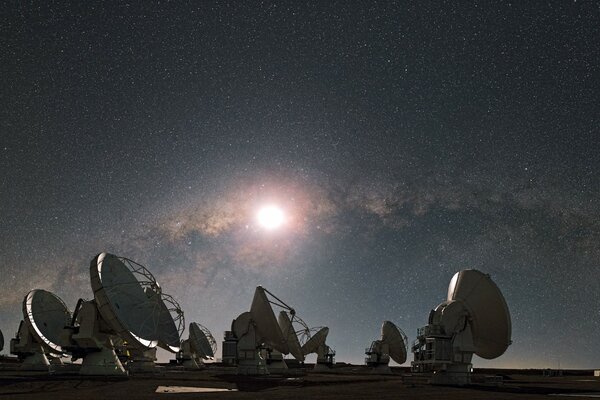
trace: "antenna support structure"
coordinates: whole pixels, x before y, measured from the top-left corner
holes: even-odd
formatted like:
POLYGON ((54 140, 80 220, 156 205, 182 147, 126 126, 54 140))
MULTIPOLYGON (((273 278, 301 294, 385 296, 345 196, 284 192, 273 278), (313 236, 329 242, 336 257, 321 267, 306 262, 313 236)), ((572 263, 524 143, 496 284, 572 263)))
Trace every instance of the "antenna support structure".
POLYGON ((130 372, 155 372, 156 346, 175 353, 179 350, 181 333, 185 327, 183 313, 175 300, 170 296, 164 293, 158 283, 147 269, 134 261, 107 253, 100 253, 90 261, 90 281, 95 298, 91 300, 79 300, 69 325, 65 327, 65 332, 62 340, 63 346, 72 356, 73 360, 82 358, 81 375, 125 376, 130 372))
POLYGON ((272 305, 278 306, 291 315, 294 320, 295 310, 262 286, 258 286, 255 291, 253 300, 249 312, 244 312, 232 321, 231 331, 226 331, 222 348, 223 354, 223 363, 237 365, 237 373, 241 375, 267 375, 271 373, 285 373, 288 368, 283 356, 290 353, 303 361, 303 356, 295 333, 292 329, 292 323, 287 315, 280 319, 284 326, 281 326, 273 311, 272 305))
POLYGON ((195 370, 204 369, 205 367, 203 360, 213 360, 217 349, 217 345, 215 340, 210 331, 205 327, 193 321, 189 326, 189 338, 181 341, 181 348, 176 357, 177 363, 182 365, 186 369, 195 370))
POLYGON ((503 354, 511 343, 511 324, 509 311, 504 298, 499 289, 489 276, 477 270, 464 270, 455 274, 450 283, 447 299, 430 312, 428 324, 417 331, 417 338, 412 347, 414 358, 411 364, 412 373, 431 373, 431 384, 466 386, 471 383, 472 361, 473 354, 488 359, 494 359, 503 354))
POLYGON ((403 331, 390 321, 384 321, 381 330, 381 339, 373 341, 370 347, 365 350, 366 357, 365 364, 372 368, 372 372, 378 374, 392 374, 389 364, 390 358, 399 364, 403 364, 406 360, 407 356, 407 345, 408 341, 406 336, 403 331))
POLYGON ((67 322, 71 318, 71 314, 62 300, 52 293, 41 289, 33 289, 25 297, 22 304, 23 319, 20 324, 14 338, 10 340, 10 352, 18 357, 21 362, 19 369, 29 371, 42 371, 51 372, 54 365, 62 365, 61 357, 65 352, 60 343, 60 333, 67 322))

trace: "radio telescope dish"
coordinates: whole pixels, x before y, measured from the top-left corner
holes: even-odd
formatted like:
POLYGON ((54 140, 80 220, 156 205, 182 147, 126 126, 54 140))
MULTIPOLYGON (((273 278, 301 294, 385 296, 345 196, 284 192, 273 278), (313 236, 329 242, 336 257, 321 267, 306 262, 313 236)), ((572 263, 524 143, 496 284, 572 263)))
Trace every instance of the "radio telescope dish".
POLYGON ((71 333, 68 339, 68 345, 75 358, 84 357, 80 373, 86 375, 122 375, 127 374, 114 349, 127 352, 129 371, 149 372, 153 370, 157 345, 171 352, 178 352, 180 344, 180 335, 184 330, 183 313, 175 300, 164 293, 152 274, 143 266, 129 259, 119 257, 105 252, 99 254, 90 261, 90 280, 95 300, 79 300, 70 329, 71 333), (115 343, 120 343, 116 349, 115 343))
POLYGON ((315 353, 317 354, 317 361, 314 367, 314 371, 325 371, 330 369, 334 363, 335 351, 325 343, 327 337, 330 329, 326 327, 321 328, 313 328, 308 332, 311 332, 317 329, 319 330, 305 342, 301 348, 304 355, 315 353))
POLYGON ((315 353, 321 345, 325 344, 325 342, 329 332, 329 327, 323 327, 318 330, 315 334, 311 336, 309 340, 303 345, 301 349, 303 354, 308 354, 315 353))
POLYGON ((389 344, 389 355, 397 364, 403 364, 407 358, 407 337, 396 325, 389 321, 384 321, 381 334, 383 342, 389 344))
POLYGON ((223 361, 230 363, 236 363, 238 367, 238 374, 258 375, 267 374, 271 372, 282 372, 288 368, 282 355, 292 352, 303 361, 303 356, 298 349, 299 345, 292 326, 294 321, 300 323, 300 319, 296 317, 294 309, 260 285, 255 291, 250 310, 239 315, 232 323, 231 331, 226 331, 223 347, 223 361), (279 307, 293 316, 292 320, 284 316, 279 322, 273 311, 272 305, 279 307))
POLYGON ((299 361, 303 361, 304 357, 298 337, 293 325, 292 321, 289 317, 286 311, 283 310, 279 312, 278 322, 284 336, 287 340, 288 345, 290 353, 299 361))
POLYGON ((157 307, 158 303, 152 295, 148 295, 141 284, 127 266, 116 256, 106 253, 100 253, 92 262, 90 271, 91 275, 91 283, 98 309, 101 315, 114 331, 118 335, 130 342, 135 343, 144 348, 152 348, 157 346, 159 336, 157 326, 163 319, 164 311, 157 307))
POLYGON ((213 359, 217 349, 217 345, 215 339, 207 328, 195 322, 190 323, 189 330, 189 339, 192 345, 193 350, 201 357, 205 359, 213 359))
POLYGON ((241 338, 248 333, 252 323, 252 316, 250 312, 245 312, 241 314, 236 318, 232 322, 232 330, 237 338, 241 338))
POLYGON ((470 376, 472 355, 476 354, 483 358, 492 359, 501 356, 511 343, 511 322, 509 310, 503 295, 488 275, 476 270, 464 270, 455 274, 449 284, 447 300, 438 305, 429 315, 429 325, 419 329, 417 340, 413 346, 414 360, 411 367, 414 372, 433 372, 432 383, 464 385, 470 383, 470 376))
POLYGON ((475 354, 486 359, 493 359, 502 355, 511 343, 511 320, 509 311, 504 297, 497 286, 488 275, 476 270, 464 270, 455 274, 450 283, 448 291, 448 301, 461 301, 469 312, 474 345, 477 349, 475 354))
POLYGON ((41 345, 47 348, 48 352, 62 354, 63 350, 59 344, 61 333, 64 327, 71 318, 71 314, 62 300, 52 293, 41 289, 36 289, 29 292, 26 296, 23 303, 23 313, 25 317, 25 324, 32 328, 32 332, 39 340, 41 345))
POLYGON ((396 325, 389 321, 384 321, 381 330, 381 339, 373 341, 370 347, 365 350, 366 357, 365 362, 368 366, 372 367, 374 372, 382 374, 392 374, 389 364, 390 358, 399 364, 405 363, 407 356, 407 345, 408 341, 406 336, 396 325))
MULTIPOLYGON (((171 296, 164 293, 158 294, 154 293, 149 298, 156 303, 156 307, 159 313, 159 318, 157 326, 158 332, 158 346, 173 353, 177 353, 180 349, 181 337, 185 327, 185 323, 184 314, 181 308, 175 299, 171 296)), ((151 292, 148 288, 146 292, 151 292)))
POLYGON ((25 297, 22 304, 22 310, 24 318, 19 327, 16 337, 11 340, 11 353, 16 355, 23 360, 23 369, 46 370, 50 367, 46 354, 61 355, 66 352, 61 345, 61 334, 71 318, 71 314, 62 300, 52 293, 41 289, 36 289, 29 292, 25 297))
POLYGON ((217 347, 215 339, 207 328, 195 322, 189 324, 189 337, 181 342, 181 349, 177 354, 177 361, 188 369, 201 369, 204 365, 202 359, 208 360, 213 359, 217 347))
POLYGON ((250 310, 250 313, 255 324, 257 333, 263 340, 263 342, 271 346, 275 349, 285 354, 289 353, 289 347, 272 309, 271 304, 267 298, 264 287, 257 286, 250 310))

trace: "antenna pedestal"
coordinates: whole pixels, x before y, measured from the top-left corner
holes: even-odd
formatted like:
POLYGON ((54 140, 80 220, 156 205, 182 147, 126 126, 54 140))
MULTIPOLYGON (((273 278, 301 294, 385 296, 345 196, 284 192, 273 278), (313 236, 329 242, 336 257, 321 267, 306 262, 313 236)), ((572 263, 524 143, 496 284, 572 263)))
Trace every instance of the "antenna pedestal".
POLYGON ((73 330, 71 336, 67 339, 69 343, 77 344, 71 348, 71 344, 67 347, 77 358, 82 357, 83 359, 82 366, 80 370, 80 375, 114 375, 125 376, 127 374, 115 352, 113 343, 108 334, 102 332, 103 327, 99 318, 95 301, 90 301, 82 302, 77 314, 77 321, 79 325, 77 330, 73 330))
POLYGON ((248 327, 247 332, 240 338, 238 338, 237 346, 238 354, 238 364, 237 373, 241 375, 268 375, 269 371, 264 360, 256 346, 257 339, 255 329, 251 323, 248 327))
POLYGON ((463 386, 471 384, 471 372, 472 366, 471 364, 457 363, 447 364, 446 369, 435 370, 431 378, 431 384, 436 385, 442 385, 463 386))
POLYGON ((198 370, 206 368, 203 361, 199 358, 192 352, 189 339, 182 341, 181 346, 181 350, 177 353, 176 358, 178 363, 182 365, 185 369, 194 370, 198 370))
POLYGON ((416 372, 427 372, 432 373, 431 384, 448 385, 467 385, 471 383, 471 374, 472 366, 471 361, 474 349, 471 329, 468 322, 462 331, 449 335, 445 334, 443 326, 432 324, 418 330, 418 336, 413 346, 414 360, 411 364, 411 371, 416 372))
POLYGON ((314 371, 329 371, 333 368, 335 353, 328 345, 324 344, 319 345, 317 352, 317 361, 314 367, 314 371))
POLYGON ((106 347, 102 347, 97 351, 89 353, 83 358, 83 362, 80 371, 80 375, 103 375, 122 376, 126 376, 127 374, 113 349, 106 347))
POLYGON ((129 350, 131 358, 127 364, 127 370, 131 373, 154 373, 156 370, 155 363, 156 359, 156 348, 142 350, 135 348, 129 350))
POLYGON ((229 365, 237 365, 237 339, 233 331, 224 331, 224 339, 222 343, 222 363, 229 365))
POLYGON ((277 350, 267 349, 267 358, 266 362, 268 367, 269 373, 283 374, 289 369, 283 357, 283 354, 277 350))
POLYGON ((50 364, 41 344, 38 343, 30 332, 30 329, 27 323, 21 322, 17 336, 10 341, 10 353, 17 356, 22 362, 20 366, 21 369, 27 371, 50 371, 50 364))
POLYGON ((387 343, 383 343, 380 339, 375 341, 373 341, 370 347, 366 349, 365 353, 367 356, 365 359, 365 364, 373 369, 370 371, 375 374, 393 374, 389 366, 390 357, 389 354, 389 346, 387 343))

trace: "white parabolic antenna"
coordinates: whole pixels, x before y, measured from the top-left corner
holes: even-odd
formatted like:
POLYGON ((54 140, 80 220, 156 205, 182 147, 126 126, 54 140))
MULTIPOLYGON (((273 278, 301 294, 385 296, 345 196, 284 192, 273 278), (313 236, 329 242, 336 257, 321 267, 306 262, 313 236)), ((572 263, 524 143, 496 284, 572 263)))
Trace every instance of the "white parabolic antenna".
POLYGON ((251 327, 252 319, 250 312, 244 312, 237 317, 237 318, 232 321, 232 330, 237 338, 241 338, 249 332, 249 328, 251 327))
POLYGON ((500 290, 489 276, 477 270, 463 270, 454 275, 449 285, 448 292, 448 301, 461 301, 470 314, 470 322, 473 335, 473 341, 476 348, 475 354, 486 359, 493 359, 502 355, 511 343, 511 319, 506 301, 500 290))
POLYGON ((397 364, 403 364, 407 358, 407 340, 406 336, 395 324, 390 321, 384 321, 381 331, 382 338, 382 342, 388 344, 389 348, 389 355, 397 364))
POLYGON ((302 347, 302 353, 306 355, 307 354, 315 353, 321 345, 324 345, 328 335, 329 331, 329 327, 323 327, 317 331, 302 347))
POLYGON ((117 256, 106 253, 101 253, 91 262, 91 283, 98 309, 102 317, 114 331, 118 335, 133 344, 137 344, 143 348, 154 348, 160 343, 165 349, 176 352, 179 347, 179 334, 167 307, 161 299, 159 287, 145 289, 126 265, 117 256))
POLYGON ((278 322, 284 336, 287 340, 289 351, 297 360, 302 361, 304 360, 304 356, 302 352, 301 346, 296 332, 294 328, 293 324, 286 311, 282 310, 279 314, 278 318, 278 322))
POLYGON ((155 303, 159 313, 157 328, 159 337, 158 342, 158 346, 173 353, 177 353, 180 349, 181 338, 185 325, 183 312, 178 304, 173 297, 167 294, 163 293, 158 294, 150 289, 146 289, 146 294, 151 293, 151 300, 155 303))
POLYGON ((10 352, 18 357, 22 361, 21 368, 28 370, 48 370, 50 365, 47 355, 57 356, 65 354, 65 350, 61 345, 61 337, 64 327, 71 321, 71 314, 62 300, 52 293, 41 289, 35 289, 26 294, 22 304, 23 319, 20 324, 16 336, 10 343, 10 352))
POLYGON ((272 309, 271 305, 266 295, 264 287, 259 286, 256 288, 250 311, 250 313, 255 325, 255 329, 262 341, 264 343, 284 354, 289 353, 289 347, 272 309))
POLYGON ((25 297, 23 304, 23 314, 25 318, 25 325, 47 352, 57 354, 62 354, 63 350, 59 344, 61 334, 65 326, 71 318, 71 314, 63 301, 58 297, 52 293, 41 289, 36 289, 29 292, 25 297))
POLYGON ((469 384, 471 379, 472 355, 476 354, 482 358, 493 359, 502 355, 511 343, 511 322, 509 310, 504 297, 490 276, 477 270, 462 270, 455 274, 449 284, 447 299, 430 312, 428 325, 418 330, 417 340, 413 346, 414 360, 412 364, 412 372, 432 372, 432 384, 469 384))
POLYGON ((403 364, 406 360, 407 356, 407 347, 408 341, 406 336, 395 324, 390 321, 384 321, 381 328, 381 339, 373 341, 370 346, 365 352, 366 356, 365 361, 366 365, 373 368, 373 372, 384 374, 392 374, 389 364, 390 358, 399 364, 403 364))
MULTIPOLYGON (((272 304, 290 312, 295 315, 294 309, 261 286, 257 285, 249 312, 244 312, 232 321, 231 332, 226 332, 226 341, 229 333, 235 343, 235 351, 228 345, 223 345, 223 358, 233 358, 237 364, 238 374, 259 375, 268 374, 272 372, 281 372, 288 368, 282 355, 290 353, 290 346, 288 342, 291 334, 288 329, 285 334, 273 311, 272 304)), ((296 347, 292 344, 292 348, 296 355, 301 356, 296 347)), ((286 326, 288 321, 284 321, 286 326)), ((298 359, 303 360, 303 356, 298 359)))
POLYGON ((208 329, 197 323, 195 322, 189 324, 189 339, 191 343, 193 348, 197 355, 205 359, 213 359, 216 351, 216 342, 214 338, 208 329))

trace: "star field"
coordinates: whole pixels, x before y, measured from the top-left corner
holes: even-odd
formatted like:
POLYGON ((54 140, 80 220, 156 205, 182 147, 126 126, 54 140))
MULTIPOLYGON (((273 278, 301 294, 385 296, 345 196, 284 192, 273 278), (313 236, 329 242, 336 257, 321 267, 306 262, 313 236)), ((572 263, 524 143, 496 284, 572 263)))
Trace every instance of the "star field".
POLYGON ((22 298, 32 288, 52 290, 73 309, 78 298, 92 298, 87 265, 98 252, 107 251, 144 263, 183 307, 187 319, 206 325, 220 342, 232 319, 249 308, 255 286, 261 284, 293 306, 309 325, 330 327, 329 341, 340 361, 362 363, 364 348, 378 337, 382 320, 392 320, 413 340, 433 307, 444 300, 449 280, 458 269, 476 268, 490 274, 505 295, 512 316, 513 344, 503 356, 493 361, 474 360, 475 366, 548 367, 595 368, 600 354, 600 250, 599 109, 600 7, 596 2, 417 2, 266 2, 207 1, 125 4, 9 3, 0 17, 2 51, 0 55, 0 328, 8 339, 19 326, 22 298), (256 226, 255 214, 262 205, 274 203, 286 210, 290 224, 268 233, 256 226))

